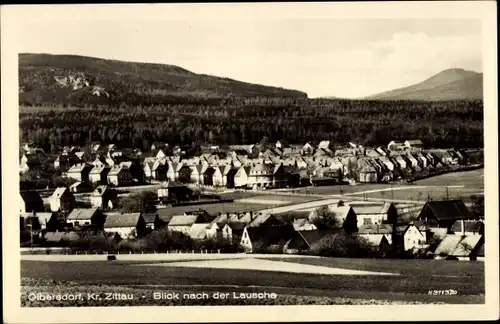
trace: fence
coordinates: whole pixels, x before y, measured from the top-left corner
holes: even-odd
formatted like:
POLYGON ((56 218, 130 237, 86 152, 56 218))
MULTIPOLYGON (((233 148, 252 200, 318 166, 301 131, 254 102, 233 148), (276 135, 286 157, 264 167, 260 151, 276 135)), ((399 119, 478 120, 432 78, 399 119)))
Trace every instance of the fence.
POLYGON ((21 248, 21 255, 116 255, 133 255, 156 254, 184 254, 188 255, 193 254, 234 254, 234 251, 224 251, 220 249, 215 250, 213 249, 179 250, 175 250, 175 249, 163 251, 161 250, 148 250, 134 251, 130 250, 110 251, 87 251, 75 249, 68 248, 42 247, 36 248, 21 248))

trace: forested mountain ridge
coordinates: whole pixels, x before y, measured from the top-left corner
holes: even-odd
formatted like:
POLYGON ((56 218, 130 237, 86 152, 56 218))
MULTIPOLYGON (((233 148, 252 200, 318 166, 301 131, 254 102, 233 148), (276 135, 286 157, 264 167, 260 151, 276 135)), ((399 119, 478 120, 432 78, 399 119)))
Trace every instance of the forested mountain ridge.
POLYGON ((374 100, 414 100, 425 101, 448 100, 477 100, 483 98, 483 77, 482 73, 460 69, 447 69, 417 84, 406 87, 385 92, 366 97, 365 99, 374 100))
POLYGON ((28 54, 19 54, 19 101, 21 105, 53 105, 74 106, 97 105, 148 105, 174 103, 180 101, 204 99, 216 99, 232 97, 274 97, 307 98, 307 94, 300 91, 248 83, 225 78, 194 73, 178 66, 162 64, 127 62, 72 55, 28 54))

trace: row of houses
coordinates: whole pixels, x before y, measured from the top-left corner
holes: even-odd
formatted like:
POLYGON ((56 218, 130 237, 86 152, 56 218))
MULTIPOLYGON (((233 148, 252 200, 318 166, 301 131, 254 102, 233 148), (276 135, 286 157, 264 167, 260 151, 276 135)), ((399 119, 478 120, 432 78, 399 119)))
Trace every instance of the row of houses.
MULTIPOLYGON (((367 148, 351 143, 341 147, 334 147, 330 141, 321 141, 316 147, 308 143, 304 145, 291 145, 281 140, 272 145, 234 145, 225 147, 209 145, 201 146, 199 156, 186 157, 182 155, 182 151, 169 149, 168 145, 155 143, 149 156, 135 149, 118 150, 113 144, 106 146, 98 144, 93 145, 91 154, 92 162, 84 162, 84 152, 75 147, 65 147, 54 161, 54 168, 64 171, 63 176, 73 179, 84 184, 89 183, 111 184, 117 186, 127 186, 149 180, 158 181, 175 181, 210 186, 235 188, 281 187, 285 186, 335 184, 347 177, 360 182, 375 182, 395 180, 409 173, 420 172, 425 169, 435 169, 446 165, 467 164, 467 153, 462 150, 422 150, 423 145, 420 140, 409 140, 402 142, 392 141, 387 147, 367 148)), ((21 172, 25 172, 34 165, 35 155, 26 153, 21 158, 21 172)))
MULTIPOLYGON (((67 215, 76 207, 76 198, 72 191, 67 187, 59 187, 54 190, 51 196, 48 197, 48 208, 51 212, 55 212, 67 215)), ((104 210, 109 209, 113 209, 117 202, 117 192, 111 188, 105 185, 100 185, 90 194, 89 199, 90 205, 94 208, 98 208, 104 210)), ((46 208, 43 199, 37 191, 20 191, 20 203, 19 201, 20 210, 19 211, 21 215, 31 215, 45 212, 46 208)))
MULTIPOLYGON (((259 251, 270 246, 276 246, 287 253, 295 253, 308 249, 326 235, 334 234, 343 231, 349 234, 362 237, 373 246, 381 250, 393 250, 416 251, 430 249, 433 241, 440 242, 434 253, 438 257, 476 258, 480 256, 481 245, 484 244, 484 224, 481 220, 475 219, 461 200, 435 201, 426 203, 415 220, 408 224, 400 224, 397 210, 392 203, 377 204, 327 205, 329 216, 338 220, 333 227, 326 228, 317 223, 318 210, 302 210, 278 214, 251 212, 211 215, 201 210, 180 215, 158 215, 158 213, 124 213, 102 212, 99 208, 83 209, 73 209, 66 219, 66 223, 75 228, 83 226, 92 226, 109 234, 116 234, 123 238, 133 238, 140 237, 156 229, 163 228, 185 234, 194 240, 215 239, 225 239, 233 243, 237 243, 249 252, 259 251)), ((38 228, 52 231, 57 221, 44 214, 39 217, 41 223, 46 223, 38 228)))

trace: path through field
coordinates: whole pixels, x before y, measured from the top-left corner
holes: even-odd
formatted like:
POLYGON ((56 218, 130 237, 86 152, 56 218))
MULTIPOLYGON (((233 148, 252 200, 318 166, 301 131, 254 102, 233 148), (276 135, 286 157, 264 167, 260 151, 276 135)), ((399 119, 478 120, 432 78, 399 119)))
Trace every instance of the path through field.
POLYGON ((312 265, 308 265, 277 261, 273 260, 267 260, 251 258, 246 259, 228 260, 206 260, 198 261, 176 262, 145 264, 147 266, 179 267, 198 268, 228 269, 232 269, 283 272, 309 274, 336 275, 398 275, 395 273, 387 273, 381 272, 365 271, 327 267, 312 265))

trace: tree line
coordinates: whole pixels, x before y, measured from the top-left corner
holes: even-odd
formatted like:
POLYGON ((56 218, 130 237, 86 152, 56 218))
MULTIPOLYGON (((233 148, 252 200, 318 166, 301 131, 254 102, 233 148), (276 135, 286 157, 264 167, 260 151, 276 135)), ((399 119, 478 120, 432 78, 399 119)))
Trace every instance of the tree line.
POLYGON ((483 101, 412 102, 408 101, 376 101, 309 99, 252 99, 248 98, 231 100, 227 99, 209 102, 189 102, 159 105, 141 105, 91 106, 84 108, 52 106, 34 107, 20 107, 20 136, 22 141, 34 141, 46 148, 63 145, 84 145, 90 142, 114 143, 119 146, 146 149, 154 142, 164 142, 176 145, 192 145, 196 143, 227 144, 255 144, 265 137, 271 142, 284 139, 291 143, 302 143, 327 139, 335 143, 353 142, 367 146, 384 145, 395 139, 421 139, 428 147, 483 147, 483 101))

